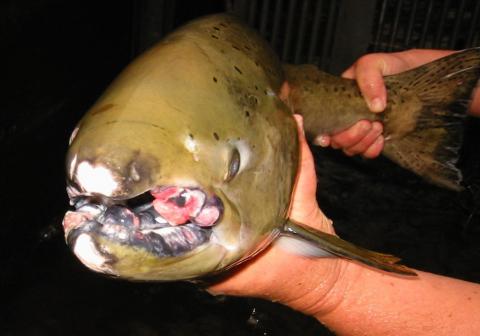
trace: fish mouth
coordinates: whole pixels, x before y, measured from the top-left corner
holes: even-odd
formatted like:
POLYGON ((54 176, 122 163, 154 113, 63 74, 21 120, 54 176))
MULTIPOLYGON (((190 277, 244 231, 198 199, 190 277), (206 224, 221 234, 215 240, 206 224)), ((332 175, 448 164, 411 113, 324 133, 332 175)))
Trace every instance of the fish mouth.
POLYGON ((158 186, 134 198, 119 200, 114 200, 96 195, 83 195, 75 191, 75 187, 69 186, 70 203, 75 207, 75 211, 68 211, 64 217, 63 224, 67 243, 77 257, 88 267, 98 272, 115 274, 114 265, 120 257, 108 247, 113 245, 131 248, 158 258, 180 257, 210 242, 214 235, 213 229, 222 219, 224 208, 223 203, 219 197, 212 195, 197 187, 158 186))

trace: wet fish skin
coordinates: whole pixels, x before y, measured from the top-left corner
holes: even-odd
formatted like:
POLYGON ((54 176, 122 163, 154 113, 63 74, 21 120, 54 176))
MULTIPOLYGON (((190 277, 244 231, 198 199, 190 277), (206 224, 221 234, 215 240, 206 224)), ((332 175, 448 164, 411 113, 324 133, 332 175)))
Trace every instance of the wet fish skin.
MULTIPOLYGON (((85 243, 83 247, 100 262, 104 256, 107 263, 93 265, 92 269, 128 279, 166 281, 195 279, 227 270, 252 257, 281 235, 293 236, 307 241, 330 254, 356 260, 381 269, 410 276, 414 272, 396 263, 398 259, 359 248, 336 237, 309 229, 288 219, 291 197, 297 173, 299 149, 296 126, 291 110, 303 113, 307 132, 313 136, 324 131, 330 132, 346 127, 358 119, 375 117, 367 109, 353 82, 321 74, 327 79, 319 89, 334 93, 319 105, 315 97, 324 96, 317 94, 316 77, 298 82, 287 66, 283 66, 266 42, 254 31, 238 20, 228 15, 215 15, 196 20, 178 29, 129 65, 81 120, 67 154, 67 179, 72 197, 80 196, 104 200, 109 204, 116 204, 163 186, 197 188, 220 201, 224 210, 220 221, 210 229, 212 238, 206 243, 180 255, 162 258, 137 245, 121 243, 94 234, 95 230, 83 231, 81 223, 66 227, 67 242, 75 246, 75 239, 67 239, 74 234, 85 243), (292 87, 291 97, 281 96, 281 89, 286 79, 292 87), (330 80, 348 87, 336 91, 330 80), (349 104, 346 111, 349 117, 339 114, 344 103, 349 104), (306 93, 305 99, 297 99, 306 93)), ((82 254, 81 246, 77 249, 73 246, 74 251, 82 254)), ((300 67, 300 74, 304 75, 304 67, 300 67)))

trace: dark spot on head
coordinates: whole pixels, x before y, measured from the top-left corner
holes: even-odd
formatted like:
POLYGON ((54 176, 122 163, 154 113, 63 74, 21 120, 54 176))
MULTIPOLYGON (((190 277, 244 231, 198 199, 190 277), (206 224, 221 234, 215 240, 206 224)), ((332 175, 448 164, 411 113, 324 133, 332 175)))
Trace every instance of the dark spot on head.
POLYGON ((264 90, 264 94, 267 95, 268 95, 268 94, 267 90, 264 90))
POLYGON ((257 61, 255 61, 255 65, 258 67, 259 66, 259 62, 257 61))
POLYGON ((255 90, 258 90, 258 87, 259 86, 255 85, 255 90))
POLYGON ((226 27, 228 26, 224 23, 220 23, 220 26, 225 27, 226 27))
POLYGON ((235 70, 240 74, 242 74, 242 71, 236 66, 234 66, 235 70))
POLYGON ((213 134, 214 138, 218 141, 220 139, 218 134, 215 132, 213 134))
POLYGON ((212 28, 218 31, 221 29, 215 26, 212 28))
POLYGON ((213 81, 216 83, 217 82, 217 78, 215 77, 213 77, 213 81))
POLYGON ((215 39, 218 39, 218 36, 212 34, 211 37, 215 39))
POLYGON ((338 88, 336 87, 334 87, 333 91, 336 92, 338 92, 338 88))
POLYGON ((232 45, 233 48, 240 51, 241 50, 238 46, 234 45, 232 45))
POLYGON ((192 133, 189 133, 189 137, 192 139, 194 139, 194 137, 192 133))
POLYGON ((250 48, 246 45, 244 46, 246 50, 250 50, 250 48))
POLYGON ((247 111, 245 111, 245 115, 246 117, 250 117, 250 113, 247 109, 247 111))
POLYGON ((106 104, 96 109, 91 112, 91 115, 94 115, 99 114, 108 110, 115 106, 114 104, 106 104))

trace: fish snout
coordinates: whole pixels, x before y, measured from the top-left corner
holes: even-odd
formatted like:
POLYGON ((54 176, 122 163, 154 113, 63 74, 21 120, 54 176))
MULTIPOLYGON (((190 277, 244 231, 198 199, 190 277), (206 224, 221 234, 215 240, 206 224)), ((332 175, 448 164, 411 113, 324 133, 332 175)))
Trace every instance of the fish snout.
POLYGON ((130 157, 122 160, 112 159, 108 156, 110 155, 83 159, 79 159, 80 155, 74 155, 71 159, 67 161, 67 168, 69 172, 69 185, 80 194, 99 195, 114 199, 129 198, 142 193, 152 188, 153 175, 158 165, 154 159, 137 154, 134 154, 130 157))

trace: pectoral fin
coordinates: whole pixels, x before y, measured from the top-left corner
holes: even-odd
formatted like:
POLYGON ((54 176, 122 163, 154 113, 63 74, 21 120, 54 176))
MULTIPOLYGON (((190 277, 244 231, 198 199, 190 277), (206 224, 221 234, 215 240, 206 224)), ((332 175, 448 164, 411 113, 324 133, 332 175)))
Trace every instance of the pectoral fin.
MULTIPOLYGON (((359 247, 336 236, 323 232, 293 221, 289 219, 284 227, 283 236, 291 237, 295 239, 301 239, 305 241, 311 246, 321 250, 324 256, 326 252, 332 255, 352 260, 386 271, 403 275, 416 276, 414 271, 403 265, 397 263, 400 259, 392 255, 384 254, 372 251, 359 247)), ((310 250, 309 255, 313 255, 310 250)))

